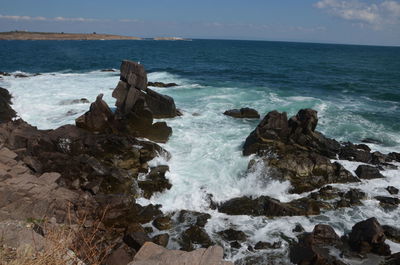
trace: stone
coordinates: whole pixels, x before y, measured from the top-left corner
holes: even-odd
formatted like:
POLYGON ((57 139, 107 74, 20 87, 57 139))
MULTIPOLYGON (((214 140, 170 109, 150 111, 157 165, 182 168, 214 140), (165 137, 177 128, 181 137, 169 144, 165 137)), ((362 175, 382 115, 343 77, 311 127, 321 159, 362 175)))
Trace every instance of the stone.
POLYGON ((258 119, 260 118, 260 114, 255 110, 250 108, 242 108, 240 109, 236 109, 228 110, 224 112, 224 115, 230 116, 236 118, 253 118, 258 119))
POLYGON ((385 261, 384 261, 379 265, 396 265, 400 264, 400 252, 393 254, 385 259, 385 261))
POLYGON ((362 221, 354 225, 351 231, 348 236, 349 238, 349 244, 352 249, 362 254, 365 254, 371 252, 380 255, 390 255, 390 247, 385 243, 386 237, 383 229, 375 217, 362 221))
POLYGON ((178 218, 177 218, 179 223, 184 223, 192 225, 195 225, 200 227, 204 227, 209 219, 211 218, 211 215, 207 213, 194 212, 194 211, 181 210, 178 214, 178 218))
POLYGON ((255 244, 254 249, 258 250, 265 249, 277 249, 281 247, 281 242, 276 242, 272 243, 259 241, 255 244))
POLYGON ((162 234, 160 234, 155 236, 155 238, 154 236, 152 240, 155 244, 165 247, 167 247, 169 240, 169 235, 166 233, 162 234))
POLYGON ((175 83, 171 83, 155 82, 148 82, 148 86, 157 87, 162 87, 164 88, 177 86, 179 85, 175 83))
POLYGON ((399 193, 399 189, 393 186, 388 186, 386 189, 391 195, 395 195, 399 193))
POLYGON ((105 265, 126 265, 132 261, 136 253, 136 251, 128 247, 128 246, 124 244, 113 250, 109 256, 105 259, 105 265))
POLYGON ((384 178, 384 176, 380 173, 378 168, 368 165, 362 165, 358 166, 355 172, 358 177, 362 179, 369 179, 380 178, 384 178))
POLYGON ((16 112, 12 109, 11 104, 11 99, 12 97, 8 90, 0 87, 0 123, 5 122, 11 121, 15 116, 16 118, 16 112))
POLYGON ((121 65, 120 68, 120 79, 125 82, 129 84, 131 86, 137 89, 145 91, 147 88, 147 75, 144 67, 140 64, 132 61, 127 60, 123 60, 121 65))
POLYGON ((351 143, 346 143, 341 149, 339 154, 339 158, 343 160, 357 161, 365 163, 369 163, 371 161, 372 157, 369 150, 366 150, 364 145, 355 145, 351 143))
POLYGON ((392 210, 396 208, 397 208, 400 203, 400 199, 395 197, 381 196, 376 196, 375 199, 377 199, 380 203, 381 207, 386 208, 384 209, 392 210))
POLYGON ((155 227, 159 230, 166 230, 170 229, 172 225, 171 220, 169 217, 159 217, 155 219, 154 219, 153 223, 152 223, 154 227, 155 227))
POLYGON ((246 241, 247 237, 245 233, 241 231, 239 231, 235 230, 231 228, 226 230, 218 232, 218 236, 219 234, 224 240, 229 241, 239 241, 241 242, 246 241))
POLYGON ((151 242, 151 240, 145 232, 145 231, 140 225, 136 225, 132 226, 132 224, 125 233, 123 240, 125 244, 137 251, 143 246, 145 242, 151 242))
POLYGON ((168 250, 164 248, 153 243, 148 242, 144 245, 136 255, 133 260, 129 265, 181 265, 185 264, 196 265, 233 265, 233 263, 229 262, 223 260, 223 249, 219 246, 213 246, 206 249, 198 249, 192 252, 188 252, 177 250, 168 250))
POLYGON ((186 250, 188 251, 193 249, 193 244, 198 244, 202 246, 200 247, 210 247, 214 243, 204 229, 198 226, 195 225, 190 227, 182 233, 181 238, 181 240, 182 250, 186 250))
POLYGON ((400 229, 396 227, 388 225, 382 225, 382 227, 384 231, 386 237, 391 240, 395 242, 400 243, 400 229))
POLYGON ((177 112, 175 104, 173 98, 169 97, 170 96, 160 94, 150 89, 147 89, 145 97, 146 106, 150 109, 153 115, 153 117, 158 119, 161 118, 173 118, 173 117, 177 116, 177 112))

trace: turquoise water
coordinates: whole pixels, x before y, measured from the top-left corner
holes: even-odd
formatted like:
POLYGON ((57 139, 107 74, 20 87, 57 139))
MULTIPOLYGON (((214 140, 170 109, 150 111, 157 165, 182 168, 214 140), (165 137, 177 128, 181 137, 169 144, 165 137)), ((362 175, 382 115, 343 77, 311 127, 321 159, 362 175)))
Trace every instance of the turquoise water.
MULTIPOLYGON (((120 60, 127 59, 139 61, 148 69, 150 81, 175 82, 180 86, 168 88, 154 88, 159 92, 172 96, 184 116, 166 120, 173 129, 173 135, 165 147, 172 155, 171 161, 166 161, 161 157, 154 160, 151 164, 168 163, 170 171, 167 175, 173 185, 172 189, 139 203, 162 203, 164 212, 185 209, 209 212, 213 217, 206 227, 208 233, 225 247, 228 259, 237 260, 249 255, 245 243, 242 249, 233 251, 215 233, 232 226, 249 234, 249 244, 254 244, 260 240, 272 242, 280 240, 279 233, 294 237, 292 230, 298 221, 309 231, 319 222, 331 224, 340 235, 348 231, 355 222, 375 216, 383 223, 397 225, 400 221, 400 210, 385 212, 372 197, 378 195, 388 196, 385 188, 389 185, 400 187, 400 170, 384 170, 385 179, 367 180, 357 184, 336 185, 339 189, 359 188, 369 193, 369 199, 364 202, 364 206, 327 212, 315 217, 295 217, 268 219, 260 217, 228 216, 209 209, 208 196, 212 195, 216 202, 244 195, 254 196, 267 195, 287 202, 308 194, 295 195, 287 193, 290 183, 276 181, 270 178, 261 164, 254 172, 246 172, 248 162, 251 158, 241 156, 241 144, 260 121, 235 119, 222 115, 225 110, 248 106, 256 109, 263 115, 275 109, 294 115, 301 108, 313 108, 319 111, 319 124, 317 129, 329 136, 342 141, 360 142, 364 137, 379 140, 381 144, 370 144, 371 149, 383 152, 400 151, 400 48, 275 42, 195 40, 191 41, 0 41, 0 71, 42 74, 25 78, 4 77, 0 82, 0 86, 8 88, 14 97, 14 107, 20 116, 32 124, 44 129, 53 128, 72 122, 89 108, 88 104, 65 104, 66 101, 84 97, 92 101, 100 92, 111 106, 115 103, 110 94, 120 78, 118 73, 99 71, 108 68, 119 68, 120 60)), ((359 163, 340 161, 349 170, 354 171, 359 163)), ((174 237, 179 231, 170 231, 172 238, 169 247, 177 247, 174 237)), ((399 245, 391 243, 394 250, 400 251, 399 245)))

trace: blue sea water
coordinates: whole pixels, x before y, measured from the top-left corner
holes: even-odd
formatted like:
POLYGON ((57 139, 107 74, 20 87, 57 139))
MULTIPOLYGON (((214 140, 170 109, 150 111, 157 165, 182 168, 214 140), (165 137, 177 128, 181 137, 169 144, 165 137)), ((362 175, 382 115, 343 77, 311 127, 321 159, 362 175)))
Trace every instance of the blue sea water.
MULTIPOLYGON (((122 59, 138 60, 147 69, 150 81, 175 82, 180 86, 168 88, 155 88, 158 92, 171 95, 185 116, 166 120, 173 129, 173 135, 165 147, 172 155, 168 177, 173 185, 172 189, 140 203, 161 203, 165 212, 186 209, 209 212, 213 217, 205 228, 218 239, 217 232, 229 226, 240 228, 248 234, 250 242, 279 240, 279 232, 294 237, 292 230, 296 222, 300 223, 309 231, 318 222, 330 223, 340 235, 349 230, 355 222, 376 215, 383 223, 394 224, 400 223, 400 211, 386 212, 380 208, 372 196, 387 195, 385 187, 389 185, 400 187, 400 170, 384 170, 385 179, 364 181, 357 184, 336 185, 342 189, 361 188, 370 195, 363 207, 329 212, 313 217, 277 218, 273 220, 247 217, 230 217, 208 209, 208 193, 218 202, 242 195, 256 196, 266 195, 285 201, 307 195, 288 194, 289 184, 265 178, 266 173, 261 171, 245 172, 250 158, 241 156, 241 146, 247 136, 258 124, 258 120, 238 120, 222 115, 225 110, 233 108, 250 107, 257 109, 262 116, 274 109, 293 115, 301 108, 315 108, 319 115, 319 124, 317 128, 325 134, 341 141, 361 142, 365 137, 377 140, 378 144, 369 144, 372 149, 386 153, 392 151, 400 152, 400 47, 386 47, 255 41, 205 40, 187 41, 0 41, 0 71, 11 72, 38 73, 42 74, 25 78, 3 77, 0 81, 0 85, 10 90, 14 97, 14 107, 22 118, 42 129, 54 128, 66 123, 70 123, 89 108, 88 104, 68 104, 69 100, 85 97, 92 101, 101 92, 110 105, 114 104, 111 94, 119 79, 117 72, 100 72, 101 69, 118 68, 122 59)), ((241 250, 228 252, 228 258, 238 261, 249 254, 245 245, 241 250)), ((349 170, 354 171, 358 164, 347 161, 339 161, 349 170)), ((167 162, 161 156, 154 164, 167 162)), ((169 247, 177 247, 172 239, 169 247)), ((393 243, 393 249, 400 248, 393 243)))

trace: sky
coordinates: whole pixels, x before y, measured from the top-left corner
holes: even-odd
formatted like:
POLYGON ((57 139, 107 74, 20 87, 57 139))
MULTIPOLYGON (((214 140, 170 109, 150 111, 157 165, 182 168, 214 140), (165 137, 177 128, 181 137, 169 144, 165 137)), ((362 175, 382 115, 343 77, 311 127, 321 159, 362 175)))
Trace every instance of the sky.
POLYGON ((157 37, 170 36, 192 38, 264 40, 279 41, 291 41, 354 44, 400 46, 400 0, 246 0, 149 0, 145 1, 127 0, 22 0, 0 0, 0 31, 22 30, 47 32, 104 33, 143 37, 157 37))

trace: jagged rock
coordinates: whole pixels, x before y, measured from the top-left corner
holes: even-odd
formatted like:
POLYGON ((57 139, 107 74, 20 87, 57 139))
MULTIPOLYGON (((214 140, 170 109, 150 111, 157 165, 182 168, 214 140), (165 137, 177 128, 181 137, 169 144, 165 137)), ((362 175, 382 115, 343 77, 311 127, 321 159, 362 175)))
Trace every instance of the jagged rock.
POLYGON ((383 143, 380 141, 380 140, 372 138, 365 138, 361 140, 361 142, 366 143, 374 144, 378 144, 379 145, 383 143))
POLYGON ((105 265, 126 265, 133 260, 134 257, 136 253, 136 251, 129 247, 125 244, 123 244, 111 251, 111 254, 107 257, 105 261, 105 265))
POLYGON ((281 242, 276 242, 272 243, 259 241, 255 244, 254 249, 258 250, 263 249, 277 249, 281 247, 281 242))
POLYGON ((102 100, 103 94, 97 96, 95 103, 91 103, 90 110, 81 116, 76 119, 76 126, 90 131, 98 133, 111 132, 113 126, 114 116, 111 110, 108 106, 106 102, 102 100))
POLYGON ((240 249, 242 245, 238 242, 236 241, 230 243, 231 248, 240 249))
POLYGON ((160 234, 156 236, 152 239, 155 244, 165 247, 168 245, 169 240, 169 236, 166 232, 165 234, 160 234))
POLYGON ((8 91, 9 90, 0 87, 0 123, 5 122, 11 121, 16 115, 16 112, 12 109, 10 105, 12 104, 11 101, 12 96, 11 95, 8 91))
POLYGON ((259 119, 260 118, 260 114, 255 110, 250 108, 242 108, 240 109, 236 109, 228 110, 224 112, 224 115, 230 116, 236 118, 255 118, 259 119))
POLYGON ((341 149, 339 154, 339 158, 343 160, 357 161, 365 163, 369 163, 371 161, 372 157, 370 153, 370 149, 365 145, 355 145, 351 143, 346 143, 341 149))
POLYGON ((395 188, 397 187, 392 186, 388 186, 386 189, 391 195, 395 195, 399 193, 399 189, 395 188))
POLYGON ((115 72, 118 70, 112 69, 102 69, 101 72, 115 72))
POLYGON ((392 152, 388 154, 388 158, 395 161, 400 162, 400 153, 392 152))
POLYGON ((244 232, 235 230, 233 229, 229 229, 222 231, 218 232, 219 235, 224 239, 228 241, 242 241, 242 242, 246 240, 247 238, 246 234, 244 232))
POLYGON ((147 74, 143 66, 135 62, 127 60, 123 60, 121 65, 120 68, 120 79, 135 88, 141 90, 146 90, 147 88, 147 74))
POLYGON ((400 252, 393 254, 385 259, 385 261, 384 261, 379 265, 396 265, 400 264, 400 252))
POLYGON ((318 120, 316 111, 309 109, 301 109, 297 115, 292 117, 288 120, 286 113, 281 113, 274 111, 268 113, 253 132, 248 136, 243 147, 243 155, 257 154, 263 157, 264 163, 267 168, 268 176, 272 176, 280 180, 290 180, 293 187, 292 192, 296 193, 300 193, 312 190, 323 186, 329 183, 340 183, 355 182, 359 180, 337 162, 332 163, 330 159, 334 159, 340 150, 340 144, 336 141, 325 137, 320 133, 315 131, 318 120))
POLYGON ((136 255, 133 261, 128 265, 176 265, 180 264, 203 265, 233 265, 233 263, 229 262, 223 260, 223 249, 219 246, 213 246, 206 249, 198 249, 194 251, 190 252, 181 251, 177 250, 168 250, 164 248, 153 243, 148 242, 144 245, 136 255))
POLYGON ((157 87, 172 87, 177 86, 179 85, 175 83, 171 83, 155 82, 148 82, 148 86, 157 87))
POLYGON ((147 235, 145 231, 140 225, 136 224, 129 226, 123 238, 124 242, 130 247, 137 251, 143 246, 145 242, 151 242, 151 240, 147 235))
POLYGON ((380 173, 378 168, 372 166, 366 165, 361 165, 359 166, 358 166, 355 172, 358 177, 364 179, 385 178, 384 177, 381 173, 380 173))
POLYGON ((15 76, 13 77, 18 78, 25 78, 30 77, 28 75, 20 73, 18 73, 13 75, 15 76))
POLYGON ((296 201, 296 200, 289 203, 283 203, 275 199, 266 196, 262 196, 255 199, 252 199, 248 197, 241 197, 232 199, 222 203, 218 208, 218 211, 231 215, 241 215, 264 216, 274 217, 277 216, 291 216, 308 215, 319 214, 319 205, 312 200, 305 200, 301 199, 296 201))
POLYGON ((384 209, 392 210, 396 208, 397 208, 400 203, 400 199, 394 197, 382 196, 376 196, 375 199, 377 199, 380 203, 381 207, 386 208, 384 209))
POLYGON ((364 221, 358 223, 354 225, 349 235, 349 244, 351 248, 355 251, 365 254, 371 252, 380 255, 390 255, 390 247, 385 243, 386 237, 383 229, 379 223, 375 218, 371 218, 364 221))
POLYGON ((170 189, 172 186, 169 181, 165 176, 166 171, 168 170, 168 166, 157 166, 159 167, 152 168, 149 173, 146 177, 146 180, 140 181, 138 183, 139 187, 144 191, 143 195, 144 197, 149 199, 155 192, 161 192, 167 189, 170 189))
POLYGON ((291 246, 290 247, 289 257, 291 262, 297 264, 310 264, 317 265, 321 264, 328 265, 340 265, 344 264, 336 258, 330 255, 329 250, 327 247, 332 246, 336 246, 341 244, 339 236, 335 232, 331 226, 319 224, 314 229, 312 233, 305 233, 299 236, 299 241, 291 246))
POLYGON ((202 246, 200 247, 210 247, 214 243, 204 229, 198 226, 194 225, 193 225, 182 233, 181 238, 181 239, 182 250, 187 250, 185 251, 193 250, 193 244, 198 244, 202 246))

